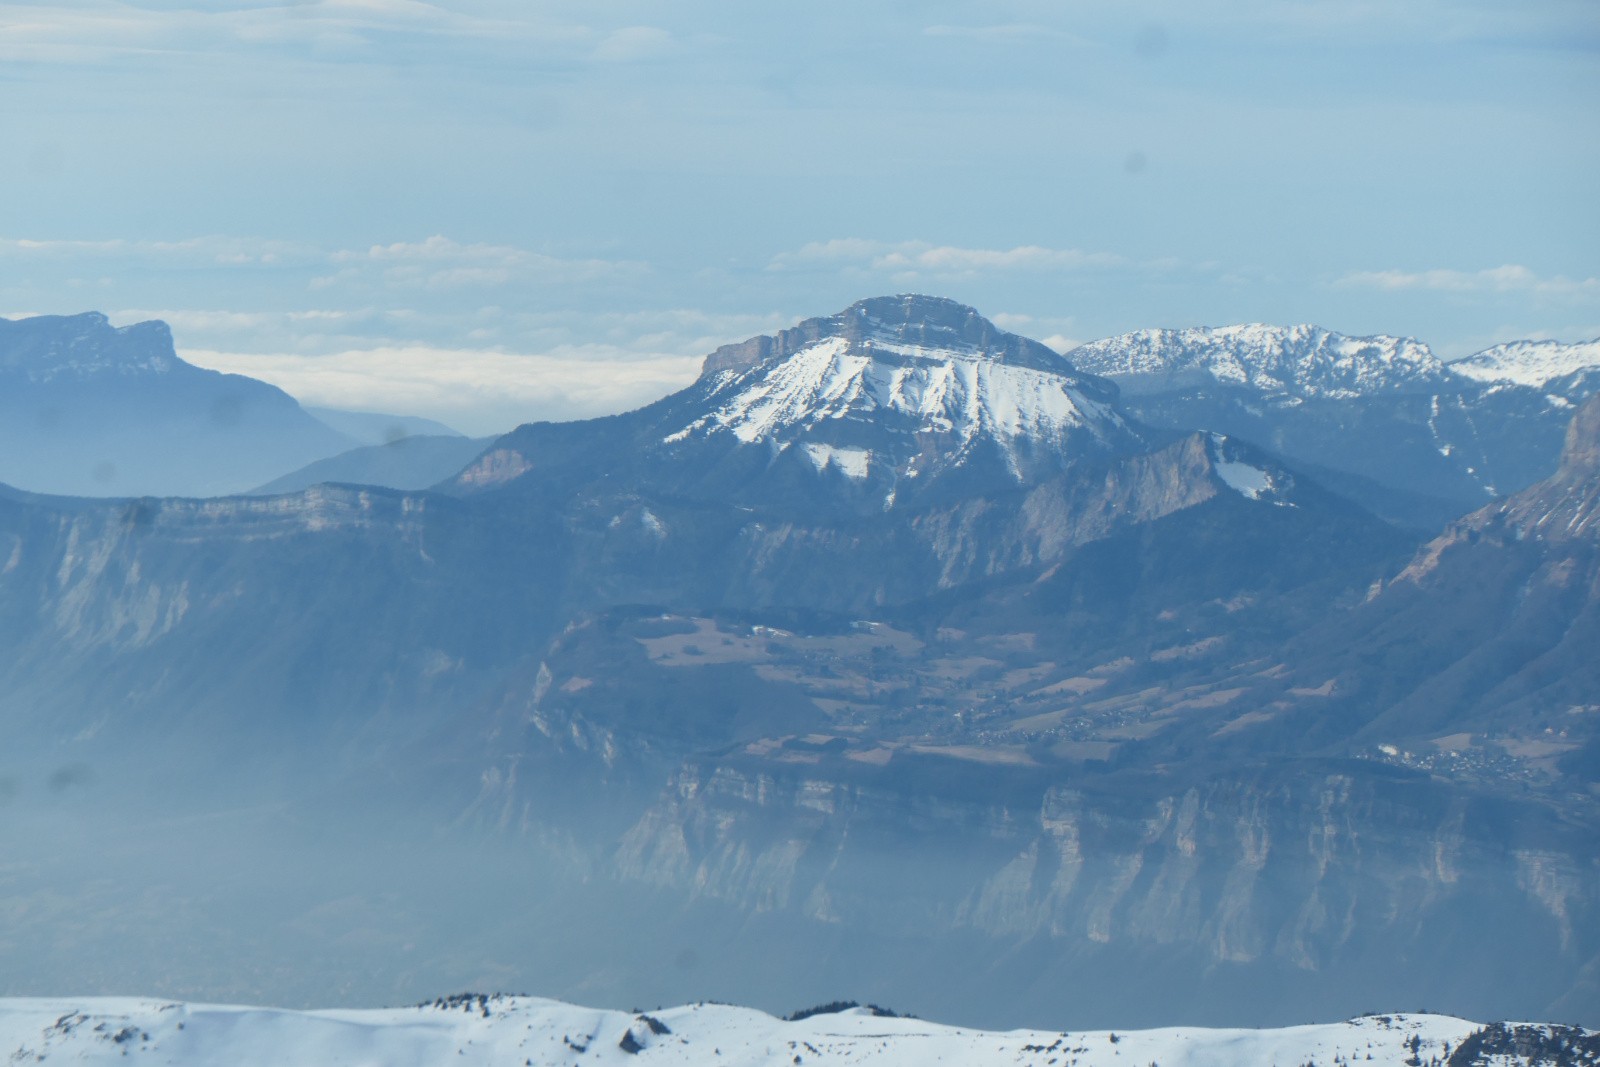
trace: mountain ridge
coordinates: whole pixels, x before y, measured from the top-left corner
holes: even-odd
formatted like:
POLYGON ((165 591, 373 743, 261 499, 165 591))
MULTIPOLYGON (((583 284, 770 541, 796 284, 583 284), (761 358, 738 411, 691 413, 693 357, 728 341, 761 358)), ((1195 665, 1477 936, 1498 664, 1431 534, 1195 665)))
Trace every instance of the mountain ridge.
POLYGON ((1345 398, 1384 392, 1427 390, 1442 380, 1445 366, 1423 342, 1411 338, 1382 335, 1355 337, 1307 324, 1284 327, 1253 323, 1213 328, 1147 329, 1090 342, 1068 351, 1064 357, 1082 369, 1116 379, 1125 390, 1151 392, 1211 382, 1256 390, 1268 395, 1345 398))

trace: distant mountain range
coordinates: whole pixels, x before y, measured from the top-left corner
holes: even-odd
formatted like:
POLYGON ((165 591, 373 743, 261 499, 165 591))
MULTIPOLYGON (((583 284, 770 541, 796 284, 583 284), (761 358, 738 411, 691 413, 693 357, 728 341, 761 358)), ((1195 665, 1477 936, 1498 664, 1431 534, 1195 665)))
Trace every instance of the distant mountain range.
POLYGON ((1575 406, 1600 390, 1600 343, 1561 345, 1545 341, 1503 345, 1455 363, 1441 363, 1424 344, 1403 337, 1348 337, 1311 326, 1280 327, 1252 325, 1217 329, 1141 331, 1080 346, 1067 355, 1074 365, 1117 381, 1132 415, 1153 426, 1176 428, 1205 427, 1241 436, 1307 466, 1333 487, 1388 518, 1424 530, 1493 498, 1525 487, 1552 472, 1565 428, 1575 406))
MULTIPOLYGON (((1272 1020, 1420 1003, 1476 1015, 1591 1019, 1600 997, 1600 809, 1595 498, 1600 411, 1581 370, 1537 387, 1461 377, 1415 342, 1263 327, 1132 335, 1060 356, 947 299, 896 295, 713 352, 691 387, 634 412, 581 422, 528 424, 493 441, 427 492, 328 484, 263 498, 83 501, 0 492, 0 713, 14 758, 152 774, 165 788, 228 796, 252 779, 282 803, 394 803, 547 859, 582 882, 553 920, 609 947, 539 964, 598 996, 623 997, 678 965, 663 928, 693 929, 767 1003, 848 975, 945 1017, 1033 1018, 1065 1009, 1131 1019, 1226 1018, 1238 1003, 1272 1020), (805 973, 770 966, 774 943, 805 955, 805 973)), ((383 927, 361 942, 371 996, 428 968, 383 927)))
POLYGON ((382 446, 412 437, 464 437, 460 432, 434 420, 419 417, 308 406, 304 410, 337 431, 365 446, 382 446))
MULTIPOLYGON (((830 319, 812 319, 776 336, 725 347, 708 358, 703 382, 808 348, 806 360, 749 395, 730 395, 698 423, 677 428, 684 440, 723 430, 745 440, 785 424, 784 408, 816 411, 833 422, 809 426, 801 457, 836 471, 863 476, 863 451, 821 429, 847 430, 864 410, 878 412, 884 425, 951 426, 994 443, 1014 467, 1041 435, 1105 431, 1101 418, 1132 418, 1159 430, 1212 430, 1236 435, 1306 465, 1332 487, 1389 519, 1425 529, 1546 475, 1554 461, 1567 415, 1600 384, 1600 343, 1514 342, 1447 365, 1418 340, 1390 337, 1354 338, 1307 325, 1144 330, 1079 346, 1067 358, 1081 374, 1071 386, 1054 386, 1068 365, 1043 345, 999 331, 957 304, 930 318, 928 298, 882 298, 830 319), (926 320, 914 328, 874 337, 896 300, 926 320), (930 347, 959 357, 932 377, 915 367, 915 352, 930 347), (1120 386, 1121 405, 1114 401, 1096 375, 1120 386), (833 349, 810 343, 831 336, 833 349)), ((413 417, 300 407, 280 390, 249 378, 200 370, 177 357, 167 327, 158 321, 113 329, 101 314, 0 321, 0 446, 0 481, 37 492, 95 496, 187 495, 286 491, 329 479, 413 490, 447 479, 476 456, 448 426, 413 417), (342 453, 413 438, 439 439, 392 450, 362 452, 310 470, 342 453)))

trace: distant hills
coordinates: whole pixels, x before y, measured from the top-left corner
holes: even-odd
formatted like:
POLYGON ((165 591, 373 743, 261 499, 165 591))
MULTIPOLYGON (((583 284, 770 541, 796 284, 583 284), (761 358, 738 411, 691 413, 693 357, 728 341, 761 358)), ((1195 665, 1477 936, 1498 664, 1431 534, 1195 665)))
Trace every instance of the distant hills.
POLYGON ((337 431, 366 446, 386 445, 410 437, 464 437, 460 432, 434 420, 413 416, 351 411, 331 408, 308 406, 305 410, 337 431))
POLYGON ((250 495, 270 495, 295 492, 325 483, 352 484, 411 490, 427 489, 456 475, 492 443, 494 438, 469 438, 458 435, 401 435, 386 443, 358 447, 312 463, 250 490, 250 495))

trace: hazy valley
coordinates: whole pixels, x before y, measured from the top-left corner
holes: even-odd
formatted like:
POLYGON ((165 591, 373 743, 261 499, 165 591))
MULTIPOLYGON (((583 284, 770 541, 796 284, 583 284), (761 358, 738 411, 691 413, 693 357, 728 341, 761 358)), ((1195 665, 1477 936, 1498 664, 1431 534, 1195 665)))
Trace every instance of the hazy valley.
POLYGON ((883 297, 712 353, 694 385, 638 410, 597 420, 530 424, 490 441, 426 434, 365 443, 252 386, 187 373, 155 325, 113 330, 95 315, 3 324, 0 369, 68 408, 119 374, 115 418, 37 428, 12 417, 0 511, 0 802, 9 820, 0 955, 36 966, 0 970, 0 993, 123 993, 300 1005, 414 1002, 459 984, 619 1005, 727 998, 775 1011, 849 995, 972 1026, 1267 1025, 1398 1009, 1600 1023, 1600 399, 1594 346, 1495 350, 1453 365, 1406 338, 1350 338, 1307 327, 1142 332, 1057 354, 949 300, 883 297), (131 441, 157 441, 207 465, 168 495, 86 496, 99 462, 140 470, 131 441), (223 386, 242 395, 239 419, 215 417, 223 386), (217 951, 253 964, 218 973, 217 951))

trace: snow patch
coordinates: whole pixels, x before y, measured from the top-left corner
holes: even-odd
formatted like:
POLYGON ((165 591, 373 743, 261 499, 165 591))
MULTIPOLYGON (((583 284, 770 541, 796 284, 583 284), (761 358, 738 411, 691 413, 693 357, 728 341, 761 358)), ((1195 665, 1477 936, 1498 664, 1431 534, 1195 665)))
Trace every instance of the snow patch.
POLYGON ((1211 433, 1209 444, 1212 467, 1218 478, 1231 489, 1250 500, 1272 499, 1275 503, 1292 506, 1287 500, 1282 499, 1283 491, 1291 487, 1292 483, 1285 475, 1275 473, 1239 458, 1236 446, 1224 435, 1211 433))
POLYGON ((1247 498, 1254 500, 1259 499, 1273 488, 1272 479, 1266 471, 1243 463, 1224 461, 1213 464, 1219 478, 1231 488, 1247 498))
POLYGON ((830 465, 850 478, 859 480, 868 477, 871 456, 871 451, 863 449, 845 448, 815 443, 804 443, 803 448, 815 469, 820 473, 830 465))

